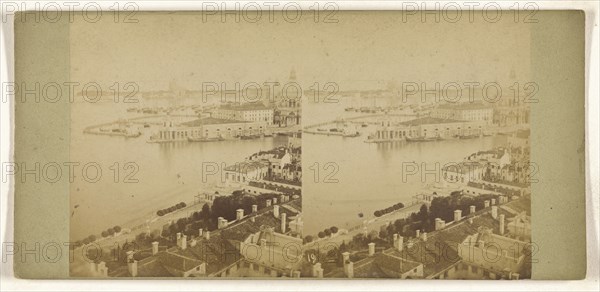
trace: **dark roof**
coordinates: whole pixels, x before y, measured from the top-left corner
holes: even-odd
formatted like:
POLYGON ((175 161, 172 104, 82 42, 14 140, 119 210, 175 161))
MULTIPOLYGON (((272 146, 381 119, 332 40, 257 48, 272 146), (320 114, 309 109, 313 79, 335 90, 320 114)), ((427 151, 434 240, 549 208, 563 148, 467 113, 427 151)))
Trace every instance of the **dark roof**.
POLYGON ((166 267, 169 267, 183 272, 188 271, 195 268, 204 262, 195 258, 193 253, 188 252, 188 250, 178 250, 174 249, 173 251, 168 251, 159 253, 158 256, 160 263, 166 267))

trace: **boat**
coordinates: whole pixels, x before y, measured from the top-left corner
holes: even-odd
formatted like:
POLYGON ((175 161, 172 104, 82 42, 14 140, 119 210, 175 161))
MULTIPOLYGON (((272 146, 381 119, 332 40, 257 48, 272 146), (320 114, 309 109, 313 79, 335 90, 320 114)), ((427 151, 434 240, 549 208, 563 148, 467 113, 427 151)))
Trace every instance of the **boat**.
POLYGON ((188 141, 191 142, 211 142, 222 141, 225 140, 221 137, 206 138, 198 137, 188 137, 188 141))
POLYGON ((248 135, 244 136, 241 136, 240 139, 244 140, 248 140, 260 138, 260 136, 258 135, 248 135))
POLYGON ((460 139, 472 139, 481 137, 477 134, 471 134, 467 135, 458 135, 456 136, 460 139))
POLYGON ((442 140, 442 138, 440 137, 415 137, 417 138, 406 137, 406 141, 411 142, 426 142, 442 140))
POLYGON ((368 127, 368 124, 367 123, 363 123, 362 122, 361 127, 368 127))
POLYGON ((347 107, 349 108, 345 108, 345 111, 355 111, 355 108, 351 107, 347 107))

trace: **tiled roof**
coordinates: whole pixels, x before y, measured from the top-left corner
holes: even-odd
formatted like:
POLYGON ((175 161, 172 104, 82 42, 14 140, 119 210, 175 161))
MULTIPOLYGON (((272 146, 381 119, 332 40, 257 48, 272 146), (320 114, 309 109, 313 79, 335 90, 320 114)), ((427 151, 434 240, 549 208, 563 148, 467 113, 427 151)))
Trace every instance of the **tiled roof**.
POLYGON ((203 263, 203 261, 190 257, 195 255, 190 253, 187 257, 183 252, 187 251, 187 249, 184 251, 175 252, 169 251, 163 252, 158 254, 159 262, 166 267, 172 268, 182 272, 185 272, 195 268, 203 263))

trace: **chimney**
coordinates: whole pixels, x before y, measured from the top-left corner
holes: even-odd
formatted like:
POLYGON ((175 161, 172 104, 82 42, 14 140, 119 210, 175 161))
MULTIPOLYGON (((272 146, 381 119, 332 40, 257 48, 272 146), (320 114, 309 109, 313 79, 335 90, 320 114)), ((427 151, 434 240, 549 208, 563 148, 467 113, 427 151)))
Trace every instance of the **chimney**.
POLYGON ((471 204, 469 214, 474 214, 476 212, 476 208, 473 204, 472 206, 471 204))
POLYGON ((158 253, 159 249, 159 243, 157 241, 153 241, 155 242, 152 242, 152 255, 156 255, 158 253))
POLYGON ((500 214, 499 217, 499 231, 500 235, 504 235, 505 231, 505 216, 504 214, 500 214))
POLYGON ((179 231, 177 234, 176 232, 177 245, 178 247, 181 246, 181 234, 179 231))
POLYGON ((368 244, 368 252, 369 256, 373 256, 375 253, 375 243, 372 242, 368 244))
POLYGON ((485 200, 484 203, 484 208, 488 208, 490 205, 490 201, 489 200, 485 200))
POLYGON ((349 262, 347 265, 346 274, 348 278, 353 278, 353 262, 349 262))
POLYGON ((497 219, 498 215, 498 207, 496 206, 492 206, 491 213, 493 218, 496 219, 497 219))
POLYGON ((292 277, 295 278, 300 278, 301 274, 301 272, 297 270, 296 270, 292 272, 292 277))
POLYGON ((454 213, 454 221, 455 223, 461 220, 462 215, 462 211, 460 210, 455 210, 454 213))
POLYGON ((493 198, 491 200, 491 205, 496 205, 496 200, 497 199, 493 198))
POLYGON ((203 235, 203 230, 201 227, 199 230, 199 237, 202 237, 203 235))
POLYGON ((128 270, 132 277, 136 277, 138 273, 137 268, 137 261, 135 260, 130 260, 132 261, 128 261, 128 270))
POLYGON ((192 239, 190 242, 190 247, 195 247, 197 243, 196 239, 192 239))
POLYGON ((286 215, 287 217, 286 213, 282 213, 280 214, 281 224, 281 233, 284 234, 286 233, 286 226, 287 228, 286 219, 286 215))
POLYGON ((244 216, 244 210, 242 209, 237 209, 236 212, 236 220, 238 220, 238 221, 242 219, 244 216))
POLYGON ((266 207, 270 207, 271 205, 271 200, 266 200, 266 207))
POLYGON ((420 230, 416 230, 416 238, 420 238, 420 230))
POLYGON ((103 261, 98 264, 98 271, 102 277, 108 277, 108 268, 106 267, 106 263, 103 261))
POLYGON ((318 275, 318 273, 321 268, 321 263, 315 263, 312 267, 312 275, 313 277, 317 277, 318 275))
POLYGON ((469 223, 472 224, 473 224, 473 219, 471 216, 468 220, 469 223))
POLYGON ((255 213, 258 211, 258 206, 256 205, 252 205, 252 212, 255 213))
POLYGON ((210 232, 208 229, 204 234, 205 240, 210 240, 210 232))
POLYGON ((442 220, 439 218, 435 218, 435 221, 434 226, 435 230, 441 230, 442 228, 442 220))
POLYGON ((180 246, 182 250, 185 250, 187 247, 187 237, 188 236, 184 235, 183 234, 181 242, 181 246, 180 246))
POLYGON ((129 262, 133 260, 134 252, 132 251, 128 251, 126 253, 128 263, 129 262))
POLYGON ((402 251, 403 249, 403 245, 404 241, 402 236, 399 236, 397 242, 396 246, 395 247, 397 251, 402 251))
POLYGON ((421 237, 423 241, 427 241, 427 233, 425 232, 423 232, 421 236, 421 237))
POLYGON ((252 216, 250 220, 252 221, 250 222, 255 222, 255 220, 256 216, 252 216))
POLYGON ((344 269, 345 271, 346 267, 346 266, 349 261, 349 259, 350 253, 348 252, 344 252, 342 253, 344 269))
POLYGON ((272 198, 273 205, 276 205, 278 201, 277 198, 272 198))
POLYGON ((279 218, 279 207, 280 206, 276 205, 274 206, 273 207, 273 214, 275 218, 279 218))
POLYGON ((285 198, 283 194, 281 195, 280 196, 280 201, 281 203, 285 203, 285 198))

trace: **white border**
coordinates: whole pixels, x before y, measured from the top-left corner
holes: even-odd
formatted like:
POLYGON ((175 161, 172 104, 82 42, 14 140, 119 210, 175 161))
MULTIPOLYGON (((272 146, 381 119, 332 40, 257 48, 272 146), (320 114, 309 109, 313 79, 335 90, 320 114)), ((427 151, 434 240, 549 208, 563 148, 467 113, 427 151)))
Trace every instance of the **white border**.
MULTIPOLYGON (((599 249, 599 184, 600 180, 599 147, 600 120, 599 61, 599 3, 595 1, 527 1, 520 4, 535 3, 541 9, 573 9, 584 10, 586 14, 586 70, 588 87, 586 91, 586 159, 587 183, 586 190, 587 246, 588 263, 586 280, 578 281, 449 281, 405 280, 401 281, 387 280, 328 280, 324 281, 306 280, 221 280, 193 281, 171 280, 164 281, 150 280, 125 281, 119 280, 23 280, 14 278, 11 261, 0 264, 0 291, 20 290, 51 291, 78 290, 83 291, 112 291, 116 290, 147 291, 235 290, 252 291, 273 290, 277 291, 330 290, 359 291, 384 290, 418 290, 441 291, 453 290, 468 291, 479 290, 496 291, 545 290, 549 291, 564 290, 600 290, 599 249)), ((13 29, 12 21, 0 22, 0 85, 14 79, 13 29)), ((100 1, 96 3, 105 10, 110 10, 118 2, 120 6, 129 2, 134 2, 140 10, 201 10, 203 3, 223 3, 227 1, 175 1, 164 3, 154 1, 100 1)), ((435 1, 415 1, 296 1, 304 8, 311 7, 316 2, 324 3, 335 2, 340 10, 363 9, 375 10, 386 9, 402 9, 406 3, 425 3, 427 8, 433 8, 435 1)), ((12 161, 13 153, 11 139, 13 132, 12 126, 14 111, 11 103, 0 106, 0 161, 12 161)), ((12 208, 8 208, 13 202, 9 185, 2 183, 1 188, 0 204, 1 242, 8 242, 12 241, 12 208)), ((478 3, 481 8, 487 1, 436 1, 442 5, 449 3, 458 3, 462 7, 467 3, 478 3)), ((63 1, 32 1, 25 4, 27 9, 35 9, 35 3, 39 3, 43 7, 49 3, 63 3, 63 1)), ((287 1, 235 1, 242 5, 249 3, 277 2, 282 7, 287 1)), ((496 1, 504 9, 510 9, 517 1, 496 1)), ((82 6, 92 1, 64 1, 82 6)), ((20 4, 26 1, 11 1, 20 4)), ((6 16, 3 9, 2 17, 6 16)))

